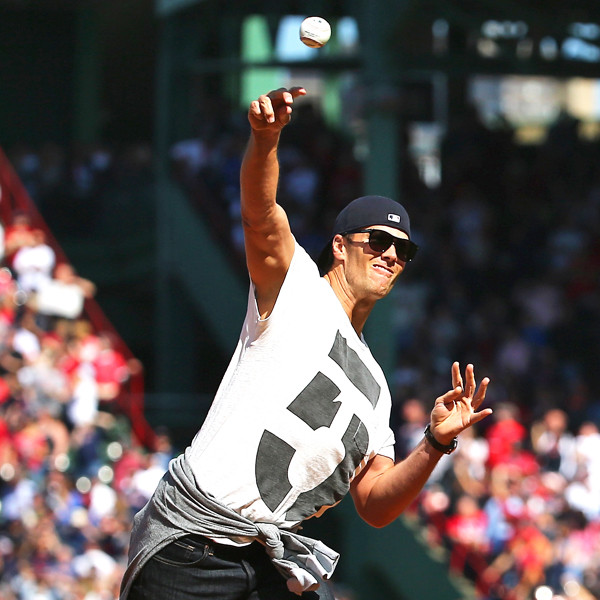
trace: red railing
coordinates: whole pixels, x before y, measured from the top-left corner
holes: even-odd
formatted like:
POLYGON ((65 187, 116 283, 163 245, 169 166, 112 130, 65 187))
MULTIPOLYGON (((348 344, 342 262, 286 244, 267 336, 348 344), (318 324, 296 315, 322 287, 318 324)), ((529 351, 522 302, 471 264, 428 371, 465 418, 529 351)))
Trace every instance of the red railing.
MULTIPOLYGON (((121 392, 115 400, 118 407, 130 420, 133 433, 141 444, 149 449, 154 449, 156 435, 144 416, 144 375, 142 366, 94 299, 87 299, 84 306, 84 315, 89 321, 96 332, 107 332, 113 338, 115 349, 122 353, 130 368, 130 376, 123 385, 121 392)), ((29 215, 34 226, 45 231, 48 244, 55 250, 57 262, 70 262, 20 180, 3 150, 0 147, 0 220, 5 226, 10 223, 16 210, 29 215)))

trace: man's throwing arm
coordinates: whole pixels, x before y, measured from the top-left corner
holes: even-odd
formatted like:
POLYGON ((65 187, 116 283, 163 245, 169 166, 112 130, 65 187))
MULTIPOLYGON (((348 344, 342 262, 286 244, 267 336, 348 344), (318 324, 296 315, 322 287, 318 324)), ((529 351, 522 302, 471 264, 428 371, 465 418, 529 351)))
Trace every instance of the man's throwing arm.
POLYGON ((252 131, 241 167, 241 214, 244 231, 247 266, 256 290, 258 307, 262 317, 267 317, 274 305, 294 253, 294 241, 285 211, 276 202, 279 174, 277 151, 281 131, 290 120, 294 98, 307 94, 303 88, 275 90, 254 100, 249 107, 248 116, 252 131))

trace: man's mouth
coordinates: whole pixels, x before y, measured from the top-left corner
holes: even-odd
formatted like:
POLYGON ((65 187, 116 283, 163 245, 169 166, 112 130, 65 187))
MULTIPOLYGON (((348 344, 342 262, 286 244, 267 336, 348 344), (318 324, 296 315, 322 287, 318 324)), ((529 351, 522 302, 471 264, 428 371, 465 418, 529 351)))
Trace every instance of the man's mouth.
POLYGON ((373 268, 380 273, 389 276, 393 275, 393 270, 388 267, 384 265, 379 264, 375 264, 374 263, 373 268))

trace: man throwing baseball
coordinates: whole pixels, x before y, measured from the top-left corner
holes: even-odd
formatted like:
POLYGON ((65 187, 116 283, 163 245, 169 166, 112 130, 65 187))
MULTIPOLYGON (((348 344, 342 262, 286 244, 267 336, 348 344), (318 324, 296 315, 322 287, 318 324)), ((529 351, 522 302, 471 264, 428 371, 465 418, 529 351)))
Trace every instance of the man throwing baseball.
POLYGON ((484 378, 477 390, 472 364, 466 367, 464 381, 457 363, 451 366, 452 389, 436 399, 423 439, 405 460, 394 462, 394 437, 389 425, 391 399, 384 375, 371 353, 361 332, 376 302, 387 295, 418 248, 410 239, 410 220, 403 206, 388 198, 370 195, 354 200, 338 214, 330 240, 316 264, 294 238, 285 211, 276 203, 279 171, 277 152, 281 131, 290 120, 295 99, 306 94, 304 88, 274 90, 252 102, 248 112, 251 134, 241 169, 242 213, 250 286, 247 311, 239 342, 204 424, 186 451, 173 461, 148 504, 136 515, 130 543, 129 565, 122 582, 121 600, 195 600, 199 599, 232 600, 333 599, 327 584, 339 555, 320 542, 297 533, 302 522, 337 504, 349 491, 360 517, 377 528, 391 523, 416 498, 440 458, 454 449, 458 433, 492 413, 490 408, 480 410, 490 380, 484 378))

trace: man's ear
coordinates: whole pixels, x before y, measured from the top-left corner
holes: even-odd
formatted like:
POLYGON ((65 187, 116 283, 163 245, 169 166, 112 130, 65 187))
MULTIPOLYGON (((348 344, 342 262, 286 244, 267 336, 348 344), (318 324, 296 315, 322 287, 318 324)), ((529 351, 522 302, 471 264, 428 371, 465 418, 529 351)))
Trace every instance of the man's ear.
POLYGON ((343 260, 345 257, 346 249, 343 236, 339 234, 334 236, 332 243, 332 252, 334 260, 343 260))

